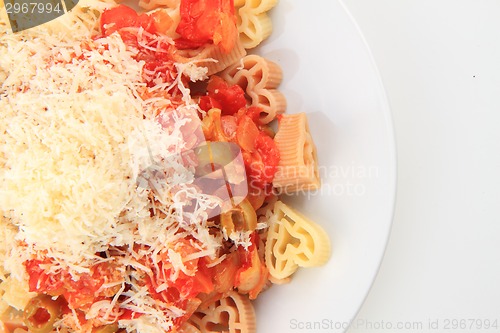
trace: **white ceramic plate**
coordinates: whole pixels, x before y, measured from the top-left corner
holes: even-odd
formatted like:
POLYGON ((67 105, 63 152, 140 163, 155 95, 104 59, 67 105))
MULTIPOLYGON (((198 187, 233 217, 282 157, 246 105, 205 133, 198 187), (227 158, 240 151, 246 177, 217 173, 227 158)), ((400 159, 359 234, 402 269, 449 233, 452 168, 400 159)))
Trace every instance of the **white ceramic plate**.
POLYGON ((322 190, 306 196, 290 198, 296 208, 324 227, 330 236, 333 250, 331 259, 324 267, 299 269, 289 284, 274 287, 262 294, 256 302, 258 333, 315 332, 343 332, 354 318, 371 286, 382 259, 391 226, 395 194, 396 167, 395 146, 390 112, 381 81, 369 50, 355 23, 341 2, 329 0, 281 0, 276 8, 272 10, 273 34, 258 50, 260 54, 280 64, 285 75, 280 90, 287 96, 289 113, 307 112, 311 130, 318 149, 320 169, 323 183, 322 190))

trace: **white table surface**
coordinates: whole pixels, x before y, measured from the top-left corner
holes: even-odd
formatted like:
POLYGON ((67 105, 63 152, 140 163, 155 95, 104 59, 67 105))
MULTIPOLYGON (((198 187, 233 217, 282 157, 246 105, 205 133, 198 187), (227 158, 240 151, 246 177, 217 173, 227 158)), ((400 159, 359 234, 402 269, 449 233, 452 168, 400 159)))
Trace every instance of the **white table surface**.
POLYGON ((380 270, 363 306, 349 329, 349 333, 370 332, 500 332, 500 0, 344 0, 366 39, 380 72, 392 110, 397 148, 398 175, 397 198, 391 235, 380 270))

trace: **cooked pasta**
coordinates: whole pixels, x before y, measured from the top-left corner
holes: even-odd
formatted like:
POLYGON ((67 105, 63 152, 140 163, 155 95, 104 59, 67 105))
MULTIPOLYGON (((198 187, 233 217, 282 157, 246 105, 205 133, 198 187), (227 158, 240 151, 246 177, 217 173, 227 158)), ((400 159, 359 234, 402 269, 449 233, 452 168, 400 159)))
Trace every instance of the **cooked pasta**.
POLYGON ((252 304, 248 298, 235 292, 230 292, 223 298, 205 307, 200 307, 182 328, 180 333, 199 333, 218 332, 239 333, 243 332, 250 333, 256 332, 256 323, 255 312, 252 304))
POLYGON ((275 6, 278 1, 276 0, 254 0, 246 1, 236 0, 235 5, 238 15, 238 30, 243 44, 246 49, 250 49, 257 46, 271 34, 272 30, 272 23, 267 13, 270 10, 275 6))
POLYGON ((212 75, 221 71, 238 62, 243 57, 246 55, 246 51, 243 47, 242 43, 238 40, 235 46, 230 53, 224 53, 216 45, 205 46, 202 48, 194 50, 185 50, 178 52, 178 57, 175 58, 180 62, 195 62, 198 66, 207 68, 207 75, 212 75))
POLYGON ((273 186, 286 193, 314 190, 318 189, 320 185, 316 148, 312 140, 305 113, 299 113, 297 114, 285 114, 280 117, 278 131, 275 137, 275 141, 281 153, 279 166, 273 182, 273 186))
POLYGON ((285 116, 286 100, 277 89, 283 77, 279 65, 262 57, 246 53, 270 35, 271 27, 267 12, 276 4, 276 0, 139 0, 140 11, 111 0, 82 0, 70 13, 40 26, 13 34, 4 16, 0 22, 0 186, 0 333, 69 333, 162 332, 206 333, 210 332, 253 333, 257 329, 253 301, 274 284, 288 283, 297 268, 322 265, 328 260, 330 245, 324 230, 281 202, 276 190, 318 187, 316 155, 304 114, 285 116), (283 170, 289 167, 313 170, 314 177, 295 178, 283 170), (275 136, 270 123, 277 118, 281 124, 275 136))
POLYGON ((31 298, 35 297, 37 293, 29 292, 28 290, 28 286, 26 285, 26 281, 16 279, 11 276, 4 278, 0 285, 0 293, 2 296, 0 308, 6 308, 6 306, 11 306, 18 310, 24 310, 28 304, 31 298))
POLYGON ((277 64, 258 55, 249 55, 242 58, 240 62, 234 64, 221 73, 221 77, 228 82, 232 84, 236 84, 242 87, 250 98, 252 105, 261 108, 259 120, 262 124, 266 124, 272 121, 279 114, 285 112, 286 106, 286 100, 283 94, 276 89, 279 85, 282 79, 282 73, 281 69, 277 64))
POLYGON ((296 271, 299 266, 304 267, 319 266, 327 262, 330 256, 330 245, 328 236, 321 226, 311 221, 280 201, 275 203, 269 216, 270 222, 265 249, 266 266, 269 270, 270 275, 279 280, 287 279, 296 271))

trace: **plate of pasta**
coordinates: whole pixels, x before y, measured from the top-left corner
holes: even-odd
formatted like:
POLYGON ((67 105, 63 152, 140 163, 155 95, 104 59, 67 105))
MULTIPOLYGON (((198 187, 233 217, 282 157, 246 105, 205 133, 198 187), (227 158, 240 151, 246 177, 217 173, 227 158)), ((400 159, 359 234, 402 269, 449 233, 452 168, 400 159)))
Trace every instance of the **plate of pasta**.
POLYGON ((14 0, 0 1, 0 212, 0 333, 55 332, 109 333, 122 332, 233 333, 319 331, 345 332, 367 294, 380 264, 391 224, 395 190, 395 156, 390 115, 383 89, 369 52, 356 25, 340 1, 278 0, 112 0, 48 1, 55 9, 60 4, 66 13, 33 28, 34 11, 15 11, 14 0))

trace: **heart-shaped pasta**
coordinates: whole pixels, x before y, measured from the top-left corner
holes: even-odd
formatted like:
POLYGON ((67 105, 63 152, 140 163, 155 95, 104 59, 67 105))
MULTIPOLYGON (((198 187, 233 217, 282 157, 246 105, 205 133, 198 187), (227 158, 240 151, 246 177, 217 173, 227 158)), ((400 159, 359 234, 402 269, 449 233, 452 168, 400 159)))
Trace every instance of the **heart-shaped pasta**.
POLYGON ((308 219, 282 202, 278 200, 274 206, 270 217, 268 235, 265 250, 265 261, 270 275, 274 278, 280 280, 288 278, 300 267, 305 267, 318 266, 326 263, 330 256, 330 242, 328 236, 322 227, 308 219))
POLYGON ((274 138, 277 147, 280 152, 280 159, 277 172, 273 180, 273 186, 278 189, 283 193, 288 194, 295 192, 317 190, 320 186, 320 181, 316 149, 310 133, 306 115, 305 113, 299 113, 295 114, 285 114, 280 117, 278 130, 274 138))
POLYGON ((237 10, 238 23, 237 24, 241 39, 245 48, 248 49, 256 47, 258 45, 272 33, 272 24, 271 20, 267 14, 267 12, 277 4, 277 0, 235 0, 234 4, 237 10))
POLYGON ((264 125, 275 119, 276 115, 284 112, 286 108, 286 100, 283 94, 276 89, 282 81, 282 70, 277 64, 262 57, 257 55, 247 55, 238 62, 230 66, 221 73, 221 77, 227 82, 231 84, 236 84, 242 87, 251 101, 251 105, 260 107, 262 111, 259 121, 264 125))
POLYGON ((256 329, 255 312, 252 304, 248 297, 235 291, 230 291, 226 296, 219 300, 202 309, 198 309, 183 326, 181 331, 183 333, 255 333, 256 329))

